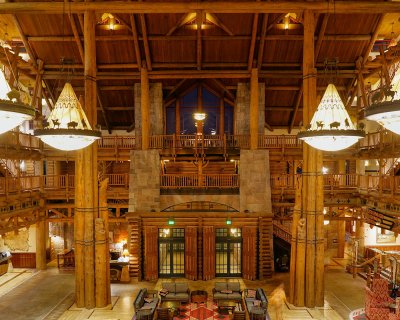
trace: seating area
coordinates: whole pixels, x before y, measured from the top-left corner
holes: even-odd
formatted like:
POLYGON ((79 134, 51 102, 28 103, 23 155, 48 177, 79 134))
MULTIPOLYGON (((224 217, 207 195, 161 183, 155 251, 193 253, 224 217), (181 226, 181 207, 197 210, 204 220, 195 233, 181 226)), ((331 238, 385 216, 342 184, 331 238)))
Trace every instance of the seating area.
POLYGON ((214 287, 213 290, 213 300, 217 302, 220 301, 224 300, 229 301, 241 301, 242 297, 242 291, 241 291, 239 282, 216 282, 214 287))
POLYGON ((157 307, 159 302, 158 293, 157 291, 148 290, 144 288, 140 290, 134 302, 135 314, 135 320, 148 320, 153 319, 155 311, 157 307))
POLYGON ((162 284, 162 288, 160 292, 160 294, 161 302, 168 301, 179 301, 183 303, 185 303, 189 302, 190 298, 190 291, 187 283, 185 282, 163 282, 162 284))
POLYGON ((253 319, 255 318, 270 319, 268 312, 268 300, 263 289, 259 288, 255 290, 253 289, 245 289, 243 298, 245 302, 246 308, 250 318, 253 319))
POLYGON ((247 288, 242 291, 239 281, 224 281, 215 282, 212 292, 212 297, 207 295, 207 291, 195 289, 191 291, 187 282, 166 282, 161 282, 161 286, 158 291, 154 290, 141 289, 134 300, 135 314, 134 320, 147 320, 151 319, 170 320, 176 317, 183 319, 191 319, 197 316, 204 316, 206 313, 209 317, 214 314, 222 319, 245 320, 246 318, 254 320, 269 320, 267 296, 262 288, 252 289, 247 288))

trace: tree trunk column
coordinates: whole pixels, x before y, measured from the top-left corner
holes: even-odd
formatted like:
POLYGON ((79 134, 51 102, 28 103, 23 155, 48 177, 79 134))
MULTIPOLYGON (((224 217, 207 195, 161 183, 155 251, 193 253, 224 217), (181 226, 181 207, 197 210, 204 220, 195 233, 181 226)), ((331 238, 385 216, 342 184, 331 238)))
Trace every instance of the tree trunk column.
POLYGON ((259 100, 258 77, 258 69, 254 67, 251 71, 250 88, 250 150, 256 150, 258 145, 258 132, 259 110, 259 100))
MULTIPOLYGON (((97 250, 97 247, 103 247, 106 243, 102 234, 107 229, 106 222, 99 210, 98 179, 97 150, 97 144, 94 143, 88 147, 77 152, 75 166, 75 213, 74 217, 75 239, 75 266, 76 288, 76 300, 77 306, 89 309, 97 307, 104 307, 111 302, 107 293, 109 289, 109 282, 107 273, 108 255, 105 250, 97 250)), ((84 41, 85 55, 84 59, 85 75, 85 100, 84 107, 89 123, 94 127, 97 123, 97 101, 96 68, 95 28, 96 20, 94 12, 86 11, 84 15, 84 41)))
POLYGON ((47 266, 46 259, 46 216, 39 214, 44 212, 44 206, 45 204, 43 199, 40 199, 40 210, 38 214, 38 219, 36 223, 36 269, 41 270, 45 270, 47 266))
POLYGON ((147 150, 149 147, 150 123, 149 121, 150 115, 150 92, 149 85, 148 72, 146 68, 142 66, 141 71, 141 106, 142 128, 142 150, 147 150))
POLYGON ((337 257, 340 258, 344 258, 345 246, 345 232, 346 222, 343 220, 338 220, 337 223, 337 232, 338 242, 337 257))
MULTIPOLYGON (((303 164, 302 179, 296 200, 293 231, 297 238, 292 242, 295 247, 292 251, 291 280, 291 302, 297 306, 306 306, 312 308, 316 306, 323 306, 324 301, 323 297, 324 255, 323 212, 323 188, 322 165, 322 152, 312 148, 303 143, 303 164)), ((316 99, 316 71, 314 67, 314 42, 315 20, 314 13, 307 10, 304 13, 303 75, 303 121, 305 125, 309 124, 317 106, 316 99)))
POLYGON ((358 255, 364 257, 364 253, 365 247, 364 243, 365 239, 365 234, 364 221, 362 220, 357 220, 356 223, 356 240, 358 240, 358 255))

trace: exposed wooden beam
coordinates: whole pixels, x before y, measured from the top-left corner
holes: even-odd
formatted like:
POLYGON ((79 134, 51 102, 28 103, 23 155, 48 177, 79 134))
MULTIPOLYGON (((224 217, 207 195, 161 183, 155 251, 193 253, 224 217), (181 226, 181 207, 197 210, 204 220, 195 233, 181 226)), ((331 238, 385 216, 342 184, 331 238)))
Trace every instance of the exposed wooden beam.
POLYGON ((206 14, 206 18, 211 22, 223 30, 230 36, 234 36, 234 33, 218 18, 215 14, 207 12, 206 14))
MULTIPOLYGON (((151 71, 152 69, 150 52, 148 39, 147 36, 147 31, 145 18, 144 14, 140 14, 140 19, 142 32, 144 49, 145 53, 145 57, 146 61, 147 71, 151 71)), ((142 3, 144 2, 139 2, 142 3)))
POLYGON ((99 88, 97 88, 97 93, 96 91, 98 103, 100 107, 101 112, 109 134, 113 133, 112 132, 110 125, 108 121, 107 114, 106 115, 106 110, 103 105, 102 102, 101 97, 99 92, 99 88))
POLYGON ((77 27, 75 22, 74 17, 72 14, 68 14, 71 25, 72 31, 73 31, 74 39, 77 45, 78 49, 81 59, 82 62, 84 62, 84 50, 77 27))
POLYGON ((15 26, 16 26, 21 37, 21 39, 27 52, 30 59, 35 69, 37 67, 36 55, 31 47, 27 38, 24 33, 17 17, 15 16, 17 15, 12 15, 15 26))
POLYGON ((303 92, 303 85, 301 85, 300 89, 297 95, 295 104, 292 116, 291 116, 288 132, 290 134, 294 126, 294 124, 297 113, 300 109, 300 104, 302 100, 303 92))
POLYGON ((260 40, 257 59, 257 67, 260 71, 262 65, 262 61, 264 53, 264 49, 265 45, 266 34, 268 22, 268 14, 264 14, 262 23, 260 40))
POLYGON ((205 13, 202 11, 198 11, 196 12, 197 34, 197 40, 196 38, 197 43, 196 48, 197 48, 196 52, 197 66, 197 70, 201 70, 202 66, 201 67, 202 57, 202 38, 201 40, 202 34, 202 27, 204 15, 205 13))
POLYGON ((274 130, 268 123, 264 123, 264 127, 270 131, 273 132, 274 130))
POLYGON ((266 30, 267 32, 271 29, 276 25, 274 24, 276 24, 286 16, 287 12, 288 11, 285 11, 286 13, 281 14, 276 17, 276 18, 272 20, 270 25, 266 27, 268 28, 266 30))
POLYGON ((179 91, 187 81, 186 79, 182 79, 168 94, 168 95, 165 100, 169 99, 175 95, 175 93, 179 91))
MULTIPOLYGON (((169 36, 161 35, 147 35, 148 41, 196 41, 196 35, 173 35, 169 36)), ((363 34, 359 35, 339 35, 325 35, 322 40, 339 41, 367 41, 371 40, 371 35, 367 35, 363 34)), ((71 42, 75 41, 74 36, 30 36, 26 38, 30 42, 71 42)), ((230 36, 224 35, 203 35, 203 40, 208 41, 226 41, 251 40, 252 36, 244 35, 234 35, 230 36)), ((269 41, 303 41, 303 35, 298 35, 288 34, 284 35, 276 34, 269 34, 271 35, 266 35, 264 40, 269 41)), ((96 36, 96 41, 128 41, 132 40, 132 35, 122 35, 115 34, 111 35, 100 35, 96 36)), ((139 36, 137 40, 144 40, 143 36, 139 36)), ((256 37, 256 40, 261 40, 261 37, 256 37)), ((319 39, 316 35, 315 40, 319 39)))
POLYGON ((139 70, 140 72, 141 62, 141 57, 140 48, 139 44, 138 35, 137 31, 135 18, 133 14, 131 14, 130 17, 130 22, 133 38, 135 55, 136 57, 137 67, 139 70))
MULTIPOLYGON (((195 12, 199 10, 203 10, 215 13, 265 13, 302 12, 305 10, 310 10, 322 13, 332 12, 332 8, 327 5, 326 1, 311 1, 307 2, 289 1, 270 2, 228 1, 215 2, 211 1, 198 2, 192 1, 164 2, 166 1, 143 2, 109 1, 98 1, 94 2, 72 2, 68 4, 68 10, 72 13, 83 13, 87 11, 122 13, 159 13, 163 14, 170 13, 182 13, 195 12)), ((366 14, 375 13, 396 13, 400 11, 400 3, 396 2, 368 1, 335 1, 335 13, 351 14, 352 13, 362 13, 366 14)), ((62 2, 7 2, 0 4, 0 14, 11 14, 15 13, 36 14, 62 14, 65 10, 65 4, 62 2)))
POLYGON ((233 101, 235 101, 235 97, 230 91, 220 80, 216 79, 212 79, 212 82, 223 91, 224 94, 233 101))
POLYGON ((166 36, 172 36, 172 35, 176 30, 180 28, 184 25, 191 22, 196 18, 196 14, 194 13, 188 13, 190 14, 185 14, 179 19, 178 23, 173 26, 167 33, 166 36))
POLYGON ((259 15, 258 14, 254 14, 252 28, 252 32, 250 45, 248 59, 248 69, 250 72, 253 66, 253 63, 255 48, 257 34, 258 22, 259 15))
POLYGON ((316 45, 315 46, 315 62, 317 62, 322 43, 322 41, 324 38, 325 32, 329 18, 329 14, 325 14, 323 18, 319 33, 319 34, 316 45))

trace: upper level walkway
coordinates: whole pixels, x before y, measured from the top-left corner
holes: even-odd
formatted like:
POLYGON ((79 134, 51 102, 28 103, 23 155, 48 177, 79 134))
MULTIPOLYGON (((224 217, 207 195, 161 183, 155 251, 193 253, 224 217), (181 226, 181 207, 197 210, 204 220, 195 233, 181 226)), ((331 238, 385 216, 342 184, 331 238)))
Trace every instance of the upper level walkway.
MULTIPOLYGON (((241 149, 248 149, 250 139, 249 135, 206 135, 202 136, 192 135, 171 135, 158 135, 150 137, 149 149, 158 149, 163 156, 174 157, 181 154, 199 155, 204 154, 217 154, 225 156, 238 155, 241 149)), ((32 135, 12 131, 0 135, 0 152, 6 159, 38 159, 45 158, 55 160, 65 160, 66 156, 74 157, 74 152, 66 152, 50 148, 32 135)), ((381 153, 386 158, 400 156, 400 136, 394 134, 389 131, 382 131, 374 133, 369 133, 354 146, 343 151, 335 153, 323 153, 326 158, 369 158, 378 158, 381 153)), ((105 160, 116 161, 129 160, 131 150, 140 149, 141 145, 140 137, 132 135, 124 136, 104 136, 98 142, 98 160, 105 160)), ((293 135, 259 135, 258 142, 258 149, 269 149, 271 157, 285 157, 302 159, 302 142, 293 135)))

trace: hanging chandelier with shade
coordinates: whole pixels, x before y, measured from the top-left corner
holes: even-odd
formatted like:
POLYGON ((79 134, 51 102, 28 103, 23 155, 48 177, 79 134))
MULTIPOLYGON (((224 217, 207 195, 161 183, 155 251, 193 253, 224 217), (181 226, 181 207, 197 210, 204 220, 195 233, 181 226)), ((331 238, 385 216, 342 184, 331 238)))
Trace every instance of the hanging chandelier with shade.
MULTIPOLYGON (((5 77, 4 73, 0 70, 0 134, 4 133, 20 125, 25 121, 30 120, 35 116, 35 109, 21 101, 21 92, 16 89, 11 89, 5 77)), ((1 44, 5 53, 5 56, 8 57, 3 44, 1 44)), ((13 74, 12 68, 10 63, 10 69, 13 74)), ((13 75, 16 79, 16 75, 13 75)), ((18 81, 16 85, 19 85, 18 81)))
POLYGON ((355 128, 334 84, 330 83, 327 88, 319 105, 311 121, 306 130, 298 133, 298 138, 313 147, 320 150, 327 151, 337 151, 345 149, 356 143, 361 138, 365 136, 365 132, 355 128))
POLYGON ((39 137, 44 142, 52 147, 60 150, 69 151, 82 149, 90 145, 96 140, 101 138, 101 132, 98 130, 93 130, 75 93, 70 83, 67 81, 54 107, 45 123, 45 128, 34 130, 34 135, 39 137))
POLYGON ((385 128, 395 133, 396 134, 400 134, 400 75, 397 75, 394 79, 394 85, 390 86, 384 86, 377 92, 372 96, 372 104, 365 108, 365 118, 369 120, 376 121, 385 128))

